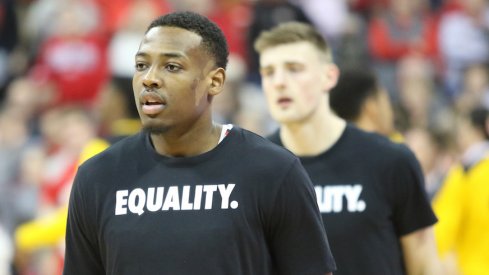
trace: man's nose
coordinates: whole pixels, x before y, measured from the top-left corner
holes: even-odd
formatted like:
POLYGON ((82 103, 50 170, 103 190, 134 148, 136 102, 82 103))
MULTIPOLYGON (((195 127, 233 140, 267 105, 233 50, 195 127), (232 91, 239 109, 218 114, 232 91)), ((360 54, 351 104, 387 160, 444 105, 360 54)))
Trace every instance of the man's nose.
POLYGON ((162 83, 162 81, 158 74, 158 70, 156 67, 152 67, 144 74, 143 79, 143 85, 148 88, 150 87, 153 88, 157 88, 161 87, 162 83))
POLYGON ((285 78, 287 78, 286 74, 284 70, 277 70, 274 74, 272 79, 274 87, 278 89, 281 89, 285 87, 287 79, 285 78))

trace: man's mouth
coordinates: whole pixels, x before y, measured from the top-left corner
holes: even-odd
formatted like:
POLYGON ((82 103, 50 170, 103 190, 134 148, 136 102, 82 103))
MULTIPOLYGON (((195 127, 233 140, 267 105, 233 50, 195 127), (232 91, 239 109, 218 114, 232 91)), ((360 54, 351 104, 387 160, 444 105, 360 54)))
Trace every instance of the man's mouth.
POLYGON ((162 111, 166 106, 166 101, 159 95, 153 92, 143 92, 140 98, 140 100, 142 107, 142 112, 147 115, 152 116, 156 115, 162 111))
POLYGON ((277 100, 277 104, 281 107, 285 107, 289 106, 292 102, 292 99, 287 97, 282 97, 277 100))

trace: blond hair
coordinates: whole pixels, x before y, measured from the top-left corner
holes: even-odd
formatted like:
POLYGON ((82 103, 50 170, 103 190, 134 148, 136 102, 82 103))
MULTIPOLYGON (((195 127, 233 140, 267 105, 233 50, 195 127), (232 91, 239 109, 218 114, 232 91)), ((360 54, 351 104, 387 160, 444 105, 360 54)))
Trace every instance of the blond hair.
POLYGON ((254 42, 254 49, 260 54, 265 50, 269 48, 285 44, 304 42, 309 42, 317 49, 327 62, 333 62, 331 50, 327 42, 319 32, 312 26, 308 24, 297 22, 285 22, 267 31, 263 31, 254 42))

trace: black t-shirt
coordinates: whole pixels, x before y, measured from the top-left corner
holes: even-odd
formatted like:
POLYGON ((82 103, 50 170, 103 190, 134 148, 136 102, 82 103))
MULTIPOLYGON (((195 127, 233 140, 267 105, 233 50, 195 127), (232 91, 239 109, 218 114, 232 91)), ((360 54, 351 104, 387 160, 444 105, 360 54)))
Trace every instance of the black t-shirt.
MULTIPOLYGON (((380 274, 405 274, 399 237, 436 223, 436 218, 425 193, 423 176, 416 158, 406 146, 394 143, 379 135, 365 132, 349 124, 339 140, 328 150, 317 156, 300 158, 315 187, 318 202, 333 254, 337 264, 335 275, 380 274)), ((268 138, 277 144, 282 145, 278 131, 268 138)))
POLYGON ((194 157, 172 158, 159 155, 152 146, 148 134, 143 132, 120 141, 104 152, 87 161, 79 168, 71 194, 69 207, 64 274, 173 274, 177 275, 192 274, 253 274, 308 274, 315 275, 324 274, 336 269, 328 244, 315 198, 314 189, 299 160, 288 151, 248 131, 234 127, 223 141, 213 150, 194 157))

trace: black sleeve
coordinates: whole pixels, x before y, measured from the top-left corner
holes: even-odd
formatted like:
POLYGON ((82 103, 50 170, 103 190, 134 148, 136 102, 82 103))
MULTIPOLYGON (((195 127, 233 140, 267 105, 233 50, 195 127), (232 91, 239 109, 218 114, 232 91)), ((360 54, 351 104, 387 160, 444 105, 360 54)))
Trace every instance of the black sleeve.
POLYGON ((311 182, 300 162, 296 159, 286 174, 276 195, 272 201, 271 212, 268 217, 268 227, 270 250, 279 274, 302 275, 316 275, 328 273, 336 269, 335 263, 331 253, 327 238, 317 204, 315 193, 311 182))
POLYGON ((106 274, 101 259, 95 227, 94 212, 89 210, 87 200, 83 191, 85 174, 80 169, 77 174, 71 191, 69 203, 68 216, 66 235, 66 245, 63 275, 80 274, 89 274, 93 275, 102 274, 106 274))
POLYGON ((391 199, 394 205, 393 219, 398 236, 406 235, 420 229, 433 225, 437 220, 431 206, 425 190, 424 176, 418 161, 412 152, 406 146, 400 146, 399 154, 392 163, 389 170, 391 188, 387 188, 392 194, 391 199))

